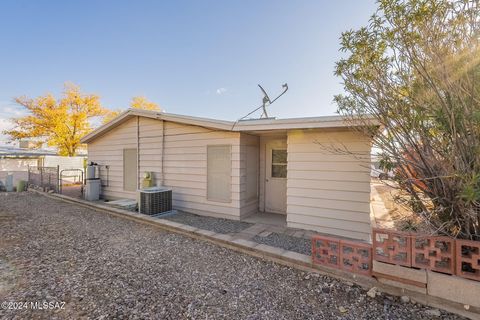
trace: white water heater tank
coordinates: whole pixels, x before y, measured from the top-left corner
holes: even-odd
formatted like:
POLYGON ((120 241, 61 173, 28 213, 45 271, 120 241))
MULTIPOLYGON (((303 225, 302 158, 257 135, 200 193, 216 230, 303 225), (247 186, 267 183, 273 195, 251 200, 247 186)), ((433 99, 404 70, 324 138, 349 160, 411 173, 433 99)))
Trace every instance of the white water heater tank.
POLYGON ((99 178, 98 165, 92 163, 88 165, 86 171, 86 179, 94 179, 99 178))

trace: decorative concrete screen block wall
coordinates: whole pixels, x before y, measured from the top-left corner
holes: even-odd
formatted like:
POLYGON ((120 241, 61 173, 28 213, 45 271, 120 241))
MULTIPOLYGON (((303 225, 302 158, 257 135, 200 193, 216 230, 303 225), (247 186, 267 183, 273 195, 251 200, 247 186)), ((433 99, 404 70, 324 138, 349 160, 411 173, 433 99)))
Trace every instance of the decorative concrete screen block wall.
POLYGON ((342 269, 353 272, 366 275, 371 275, 372 271, 372 247, 368 244, 364 244, 356 242, 342 240, 340 243, 340 264, 342 269))
POLYGON ((480 241, 476 241, 457 239, 444 236, 432 236, 381 229, 373 229, 373 259, 377 261, 408 267, 417 268, 439 272, 446 274, 456 275, 465 278, 480 281, 480 241))
POLYGON ((395 288, 395 292, 399 292, 403 295, 417 294, 423 294, 428 305, 431 300, 438 307, 448 310, 452 308, 461 314, 473 319, 480 319, 480 241, 463 240, 442 236, 435 236, 382 229, 373 229, 373 246, 359 241, 349 241, 332 237, 312 236, 312 264, 351 272, 375 278, 379 284, 395 288))
POLYGON ((456 271, 457 275, 470 279, 480 281, 480 241, 456 240, 457 259, 456 264, 456 271))
POLYGON ((411 267, 411 239, 410 234, 403 232, 380 229, 373 229, 373 254, 374 260, 389 263, 396 264, 408 267, 411 267))
POLYGON ((348 271, 366 275, 371 275, 372 271, 372 248, 370 244, 352 241, 343 240, 335 238, 320 236, 314 236, 312 239, 312 259, 314 264, 322 265, 334 268, 338 268, 348 271))
POLYGON ((427 269, 444 273, 453 274, 455 273, 455 240, 448 237, 437 237, 414 235, 412 238, 412 267, 427 269))
POLYGON ((312 257, 314 263, 331 267, 338 268, 340 265, 340 243, 339 239, 319 236, 312 237, 312 257))

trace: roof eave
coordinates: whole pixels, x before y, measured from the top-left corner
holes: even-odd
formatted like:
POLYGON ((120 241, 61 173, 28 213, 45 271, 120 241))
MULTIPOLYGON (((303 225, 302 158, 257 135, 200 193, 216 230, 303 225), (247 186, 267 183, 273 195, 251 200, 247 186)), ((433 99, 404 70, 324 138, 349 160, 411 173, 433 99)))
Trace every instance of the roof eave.
POLYGON ((101 126, 85 136, 81 138, 81 143, 87 143, 107 132, 115 127, 131 116, 138 116, 161 120, 176 122, 216 129, 221 130, 230 131, 234 124, 234 122, 195 117, 186 116, 146 110, 134 109, 129 109, 122 113, 107 123, 101 126))
POLYGON ((81 138, 80 142, 83 143, 88 143, 93 139, 105 132, 109 130, 109 129, 122 122, 127 116, 131 114, 131 109, 128 110, 120 114, 116 117, 115 118, 99 127, 88 134, 81 138))
POLYGON ((296 118, 288 119, 282 119, 276 120, 272 119, 268 120, 254 120, 250 123, 247 121, 238 123, 235 130, 242 131, 246 131, 279 130, 310 129, 343 128, 360 127, 368 125, 378 125, 377 121, 373 118, 369 119, 365 119, 355 122, 355 120, 349 119, 342 116, 329 116, 325 117, 296 118))
POLYGON ((243 132, 269 130, 283 130, 306 129, 339 128, 358 127, 368 125, 378 125, 374 119, 364 118, 356 123, 355 120, 349 119, 342 116, 334 116, 284 119, 260 119, 235 122, 188 116, 152 111, 136 109, 128 109, 109 122, 101 126, 81 139, 81 143, 88 143, 114 128, 130 117, 139 116, 155 119, 175 122, 219 130, 237 132, 243 132))

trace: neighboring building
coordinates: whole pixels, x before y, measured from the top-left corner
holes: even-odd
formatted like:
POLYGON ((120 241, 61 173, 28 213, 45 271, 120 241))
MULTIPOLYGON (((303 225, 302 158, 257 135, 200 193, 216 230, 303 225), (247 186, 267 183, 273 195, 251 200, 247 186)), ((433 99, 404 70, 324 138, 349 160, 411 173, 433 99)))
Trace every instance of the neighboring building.
MULTIPOLYGON (((84 165, 85 154, 75 157, 65 157, 57 155, 56 151, 40 149, 35 149, 37 144, 24 141, 20 141, 19 148, 8 146, 0 146, 0 185, 5 182, 5 179, 8 174, 13 174, 14 185, 20 180, 28 180, 28 167, 39 167, 43 166, 48 167, 55 167, 59 166, 60 170, 69 169, 83 169, 84 165)), ((72 180, 77 178, 69 177, 68 180, 72 180)))
POLYGON ((288 226, 358 239, 369 240, 371 231, 370 220, 370 138, 349 127, 344 119, 338 116, 290 119, 264 119, 233 122, 130 109, 83 138, 82 143, 88 143, 88 160, 99 164, 103 187, 102 194, 105 199, 135 198, 144 172, 153 172, 156 184, 173 188, 174 208, 198 214, 240 220, 259 212, 285 214, 288 226))
POLYGON ((5 182, 5 179, 8 174, 13 174, 14 184, 16 184, 18 180, 28 180, 28 166, 41 166, 42 160, 47 156, 56 156, 55 152, 45 150, 24 148, 25 143, 21 143, 22 148, 18 148, 9 146, 0 146, 0 181, 5 182))

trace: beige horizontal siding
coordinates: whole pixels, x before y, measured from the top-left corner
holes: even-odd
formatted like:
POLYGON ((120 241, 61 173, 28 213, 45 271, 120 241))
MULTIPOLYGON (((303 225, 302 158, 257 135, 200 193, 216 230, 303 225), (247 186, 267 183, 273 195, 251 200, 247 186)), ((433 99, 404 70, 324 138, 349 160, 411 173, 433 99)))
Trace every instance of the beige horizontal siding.
POLYGON ((88 160, 97 163, 102 166, 100 171, 101 173, 102 184, 107 184, 107 171, 104 166, 109 165, 108 183, 108 187, 102 187, 102 194, 104 198, 111 199, 128 198, 133 199, 137 198, 135 192, 123 191, 123 148, 137 148, 137 126, 136 119, 132 118, 126 122, 110 131, 88 144, 88 160))
POLYGON ((335 154, 324 152, 316 145, 314 147, 316 152, 296 152, 288 154, 288 161, 305 162, 338 162, 336 163, 345 162, 357 162, 363 165, 370 163, 370 155, 358 154, 360 155, 339 154, 335 154))
POLYGON ((239 170, 241 178, 240 185, 240 200, 241 208, 240 213, 242 218, 256 213, 258 212, 259 206, 258 194, 259 192, 259 157, 252 163, 247 163, 248 152, 251 151, 251 147, 259 148, 259 138, 255 136, 243 133, 242 133, 240 137, 240 170, 239 170), (255 166, 257 174, 256 176, 257 180, 256 189, 252 192, 257 196, 253 197, 247 197, 247 174, 248 170, 252 170, 255 166), (252 169, 247 169, 249 165, 252 169))
POLYGON ((362 192, 342 190, 335 190, 327 189, 328 185, 325 186, 326 189, 309 188, 303 184, 298 184, 296 188, 292 186, 296 183, 291 183, 289 193, 292 196, 311 198, 327 199, 347 201, 367 203, 370 202, 366 199, 369 193, 367 192, 362 192))
MULTIPOLYGON (((359 214, 358 212, 348 211, 343 210, 331 209, 327 211, 321 216, 317 216, 315 212, 318 212, 318 207, 314 207, 302 204, 298 205, 292 204, 290 208, 292 214, 289 219, 293 221, 297 220, 300 222, 299 218, 305 218, 304 216, 312 217, 312 220, 320 221, 326 219, 328 225, 332 226, 337 225, 342 225, 346 222, 354 222, 365 223, 365 213, 359 214), (330 222, 330 219, 335 220, 330 222)), ((357 229, 353 231, 358 231, 357 229)))
POLYGON ((165 153, 164 157, 165 185, 174 188, 174 206, 185 211, 204 214, 208 213, 218 216, 240 216, 240 169, 241 165, 240 158, 240 134, 236 133, 215 131, 201 127, 185 125, 166 121, 165 134, 165 153), (207 199, 207 145, 231 145, 232 153, 232 188, 231 201, 227 203, 211 201, 207 199))
POLYGON ((158 120, 140 117, 139 120, 139 174, 139 183, 140 187, 144 172, 149 172, 153 173, 153 182, 156 186, 161 184, 162 172, 161 164, 162 154, 162 146, 163 122, 158 120))
MULTIPOLYGON (((210 130, 205 128, 139 117, 139 150, 140 182, 145 171, 153 172, 155 185, 162 184, 173 189, 173 202, 175 208, 195 213, 229 217, 235 219, 239 218, 241 197, 244 190, 244 165, 240 150, 240 133, 210 130), (232 190, 231 201, 227 203, 211 201, 207 199, 207 145, 232 145, 232 190), (162 158, 164 171, 162 174, 162 158), (164 140, 165 147, 161 146, 164 140), (164 139, 161 136, 165 133, 164 139)), ((103 188, 102 193, 107 198, 136 198, 135 192, 128 192, 123 190, 123 148, 137 148, 137 119, 131 119, 104 135, 95 140, 88 145, 89 160, 101 164, 110 166, 108 187, 103 188)), ((106 174, 102 174, 102 179, 106 182, 106 174)))
POLYGON ((337 181, 360 182, 365 182, 369 177, 369 172, 344 171, 340 170, 342 169, 336 170, 323 171, 317 170, 299 170, 295 169, 295 166, 290 166, 292 167, 289 172, 289 178, 296 179, 316 180, 329 181, 337 181))
POLYGON ((293 130, 288 133, 288 169, 287 192, 287 222, 290 227, 315 230, 319 232, 346 237, 365 240, 369 240, 371 231, 370 220, 370 182, 369 167, 370 143, 368 137, 364 137, 357 132, 345 131, 337 132, 330 130, 311 130, 307 131, 293 130))
POLYGON ((289 160, 296 162, 295 170, 308 171, 322 171, 320 172, 329 171, 339 171, 346 172, 365 173, 369 174, 371 169, 366 162, 354 161, 337 162, 333 161, 328 162, 326 161, 301 161, 289 160))
POLYGON ((304 179, 290 179, 287 183, 287 187, 294 188, 300 188, 316 190, 346 191, 356 192, 369 193, 370 191, 370 187, 369 182, 362 182, 340 181, 326 180, 304 179))
POLYGON ((287 214, 287 223, 288 227, 293 228, 304 229, 309 230, 313 230, 320 233, 328 235, 334 235, 340 237, 344 237, 352 239, 359 239, 365 241, 369 241, 370 237, 366 232, 361 232, 346 230, 343 228, 335 228, 331 226, 324 227, 320 221, 314 221, 310 224, 312 225, 306 224, 308 219, 304 219, 300 222, 289 220, 289 216, 287 214), (314 228, 310 226, 314 226, 314 228))

